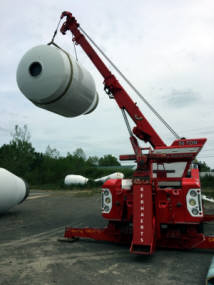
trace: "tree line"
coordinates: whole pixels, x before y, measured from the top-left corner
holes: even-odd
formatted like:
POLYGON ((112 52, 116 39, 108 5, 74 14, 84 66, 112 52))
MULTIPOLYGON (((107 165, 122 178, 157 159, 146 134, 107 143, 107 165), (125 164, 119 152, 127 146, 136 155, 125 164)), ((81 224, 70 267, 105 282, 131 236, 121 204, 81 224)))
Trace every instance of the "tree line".
MULTIPOLYGON (((69 174, 77 174, 82 175, 91 179, 100 177, 109 174, 109 167, 113 167, 116 168, 110 171, 113 172, 113 170, 118 171, 117 167, 120 167, 120 163, 118 162, 117 158, 110 154, 102 157, 90 156, 87 159, 85 152, 80 148, 76 149, 72 154, 68 152, 66 156, 61 156, 59 150, 47 146, 45 153, 37 152, 30 141, 30 133, 26 124, 22 127, 16 125, 12 134, 12 138, 10 142, 1 146, 0 149, 0 166, 23 178, 31 185, 57 184, 63 186, 64 177, 69 174)), ((132 170, 122 169, 122 172, 126 172, 130 177, 132 170)))
MULTIPOLYGON (((109 174, 116 171, 120 171, 124 173, 126 177, 131 177, 134 169, 122 168, 117 158, 110 154, 102 157, 92 156, 87 157, 83 149, 79 148, 72 153, 68 152, 66 156, 61 156, 58 150, 49 146, 47 146, 45 153, 37 152, 30 141, 31 136, 27 126, 25 125, 22 127, 16 125, 12 134, 11 141, 7 144, 2 145, 0 148, 0 166, 23 178, 31 185, 57 185, 64 188, 64 179, 67 174, 77 174, 82 175, 90 179, 98 178, 109 174)), ((201 178, 202 186, 211 187, 214 185, 214 177, 205 177, 201 178)), ((211 171, 210 167, 204 162, 197 161, 200 167, 200 171, 205 172, 211 171)))

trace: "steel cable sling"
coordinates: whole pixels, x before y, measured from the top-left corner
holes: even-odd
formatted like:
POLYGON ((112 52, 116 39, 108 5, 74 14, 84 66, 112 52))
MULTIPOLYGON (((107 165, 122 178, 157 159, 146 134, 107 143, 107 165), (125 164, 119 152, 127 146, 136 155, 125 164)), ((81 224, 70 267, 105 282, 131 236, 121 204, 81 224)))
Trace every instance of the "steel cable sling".
POLYGON ((102 50, 92 39, 80 26, 79 28, 82 32, 88 39, 96 48, 111 65, 125 81, 132 89, 138 96, 147 106, 156 116, 169 130, 174 136, 176 139, 180 139, 180 137, 175 131, 164 119, 154 108, 147 100, 135 87, 127 78, 119 69, 111 60, 102 50))
MULTIPOLYGON (((180 137, 175 131, 165 120, 155 109, 147 100, 135 87, 120 70, 111 60, 102 50, 87 33, 79 26, 80 31, 81 31, 86 37, 94 46, 103 56, 118 73, 131 88, 137 95, 147 106, 165 126, 172 134, 176 139, 180 139, 180 137)), ((58 23, 57 27, 54 33, 51 41, 48 45, 53 44, 56 46, 57 46, 54 42, 55 37, 56 37, 61 20, 61 18, 58 23)), ((74 46, 74 47, 76 59, 78 61, 75 47, 75 44, 74 46)))

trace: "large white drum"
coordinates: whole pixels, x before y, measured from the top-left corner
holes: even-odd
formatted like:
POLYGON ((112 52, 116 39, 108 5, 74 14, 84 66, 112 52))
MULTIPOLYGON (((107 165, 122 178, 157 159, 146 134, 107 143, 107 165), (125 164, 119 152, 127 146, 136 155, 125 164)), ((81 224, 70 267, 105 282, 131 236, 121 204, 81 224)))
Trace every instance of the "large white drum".
POLYGON ((78 185, 83 185, 87 183, 89 179, 85 177, 80 175, 75 175, 71 174, 66 176, 64 181, 65 185, 76 185, 80 184, 78 185))
POLYGON ((29 50, 23 57, 18 65, 17 74, 17 82, 20 89, 25 96, 36 105, 39 107, 67 117, 73 117, 92 112, 96 107, 98 103, 98 96, 96 90, 95 83, 90 73, 85 68, 81 66, 68 54, 62 50, 54 46, 44 45, 40 45, 29 50))
POLYGON ((23 202, 27 197, 29 193, 29 189, 25 182, 20 178, 5 169, 1 168, 0 169, 0 213, 4 213, 5 212, 11 208, 23 202))
POLYGON ((104 182, 110 179, 122 179, 124 178, 124 174, 120 172, 117 172, 113 173, 109 175, 93 180, 96 182, 104 182))

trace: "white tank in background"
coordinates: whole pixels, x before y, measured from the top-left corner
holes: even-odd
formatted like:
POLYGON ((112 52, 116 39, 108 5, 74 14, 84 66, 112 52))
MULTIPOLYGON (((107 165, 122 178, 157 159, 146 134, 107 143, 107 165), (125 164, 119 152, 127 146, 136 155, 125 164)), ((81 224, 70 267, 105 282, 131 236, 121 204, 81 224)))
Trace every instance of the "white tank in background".
POLYGON ((11 208, 21 203, 28 197, 29 193, 29 189, 26 183, 22 179, 10 172, 5 169, 1 168, 0 169, 0 213, 2 213, 6 212, 11 208))
POLYGON ((113 173, 109 175, 93 180, 96 182, 105 182, 106 180, 113 179, 122 179, 124 178, 124 174, 120 172, 117 172, 113 173))
POLYGON ((89 179, 83 176, 79 175, 75 175, 69 174, 71 175, 68 175, 65 177, 64 184, 68 186, 71 185, 85 185, 88 181, 89 179))
POLYGON ((66 52, 52 45, 40 45, 29 50, 23 57, 18 65, 17 74, 17 81, 20 91, 33 103, 39 107, 66 117, 73 117, 92 112, 96 107, 98 103, 98 96, 96 90, 95 83, 90 73, 78 63, 66 52))

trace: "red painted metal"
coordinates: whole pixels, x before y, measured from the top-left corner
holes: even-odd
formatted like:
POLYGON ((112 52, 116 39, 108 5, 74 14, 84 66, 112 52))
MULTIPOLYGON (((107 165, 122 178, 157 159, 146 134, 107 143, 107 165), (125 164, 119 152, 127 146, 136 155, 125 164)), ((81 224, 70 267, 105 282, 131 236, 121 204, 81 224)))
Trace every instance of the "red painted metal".
POLYGON ((83 35, 78 28, 79 26, 76 20, 71 13, 67 12, 63 12, 61 18, 66 17, 65 23, 61 26, 61 31, 64 35, 69 29, 74 36, 73 41, 77 44, 79 44, 89 57, 103 77, 105 89, 109 91, 114 97, 118 105, 121 109, 125 109, 135 123, 138 131, 138 135, 145 141, 150 143, 153 147, 162 146, 166 146, 162 140, 152 127, 145 117, 141 112, 134 101, 130 97, 121 85, 116 78, 110 71, 83 35))
POLYGON ((128 229, 128 225, 111 221, 106 228, 101 229, 87 228, 75 228, 67 227, 65 230, 64 237, 70 239, 72 239, 78 237, 89 238, 101 241, 106 241, 116 243, 126 244, 130 244, 132 236, 132 234, 129 228, 128 229))
POLYGON ((188 139, 180 139, 176 140, 168 147, 155 131, 125 90, 98 55, 81 32, 78 23, 71 13, 67 12, 63 12, 61 18, 67 17, 60 30, 64 35, 68 30, 74 35, 73 41, 81 46, 95 66, 104 78, 104 88, 115 100, 120 108, 125 110, 129 115, 136 125, 133 129, 133 134, 130 139, 135 154, 119 156, 121 160, 135 160, 137 163, 137 167, 133 175, 131 185, 126 184, 126 181, 119 179, 113 179, 106 181, 102 187, 102 214, 105 219, 109 220, 108 226, 103 229, 82 228, 84 229, 68 227, 65 232, 65 238, 71 238, 80 237, 119 243, 125 243, 130 245, 130 252, 138 254, 152 254, 156 248, 170 248, 181 249, 204 248, 214 248, 214 237, 207 237, 203 234, 202 227, 203 222, 214 220, 214 215, 205 215, 201 199, 199 172, 197 168, 191 167, 192 162, 202 148, 206 141, 206 138, 188 139), (193 188, 197 196, 197 205, 198 213, 194 215, 191 208, 189 194, 193 188), (143 149, 139 146, 137 138, 145 142, 149 142, 152 148, 143 149), (104 206, 105 202, 110 204, 104 206))
POLYGON ((154 231, 155 233, 154 217, 152 195, 152 186, 150 182, 146 183, 142 182, 141 184, 134 185, 133 200, 133 235, 132 242, 130 250, 131 252, 136 253, 142 254, 143 253, 148 254, 152 254, 154 250, 155 236, 154 231))

